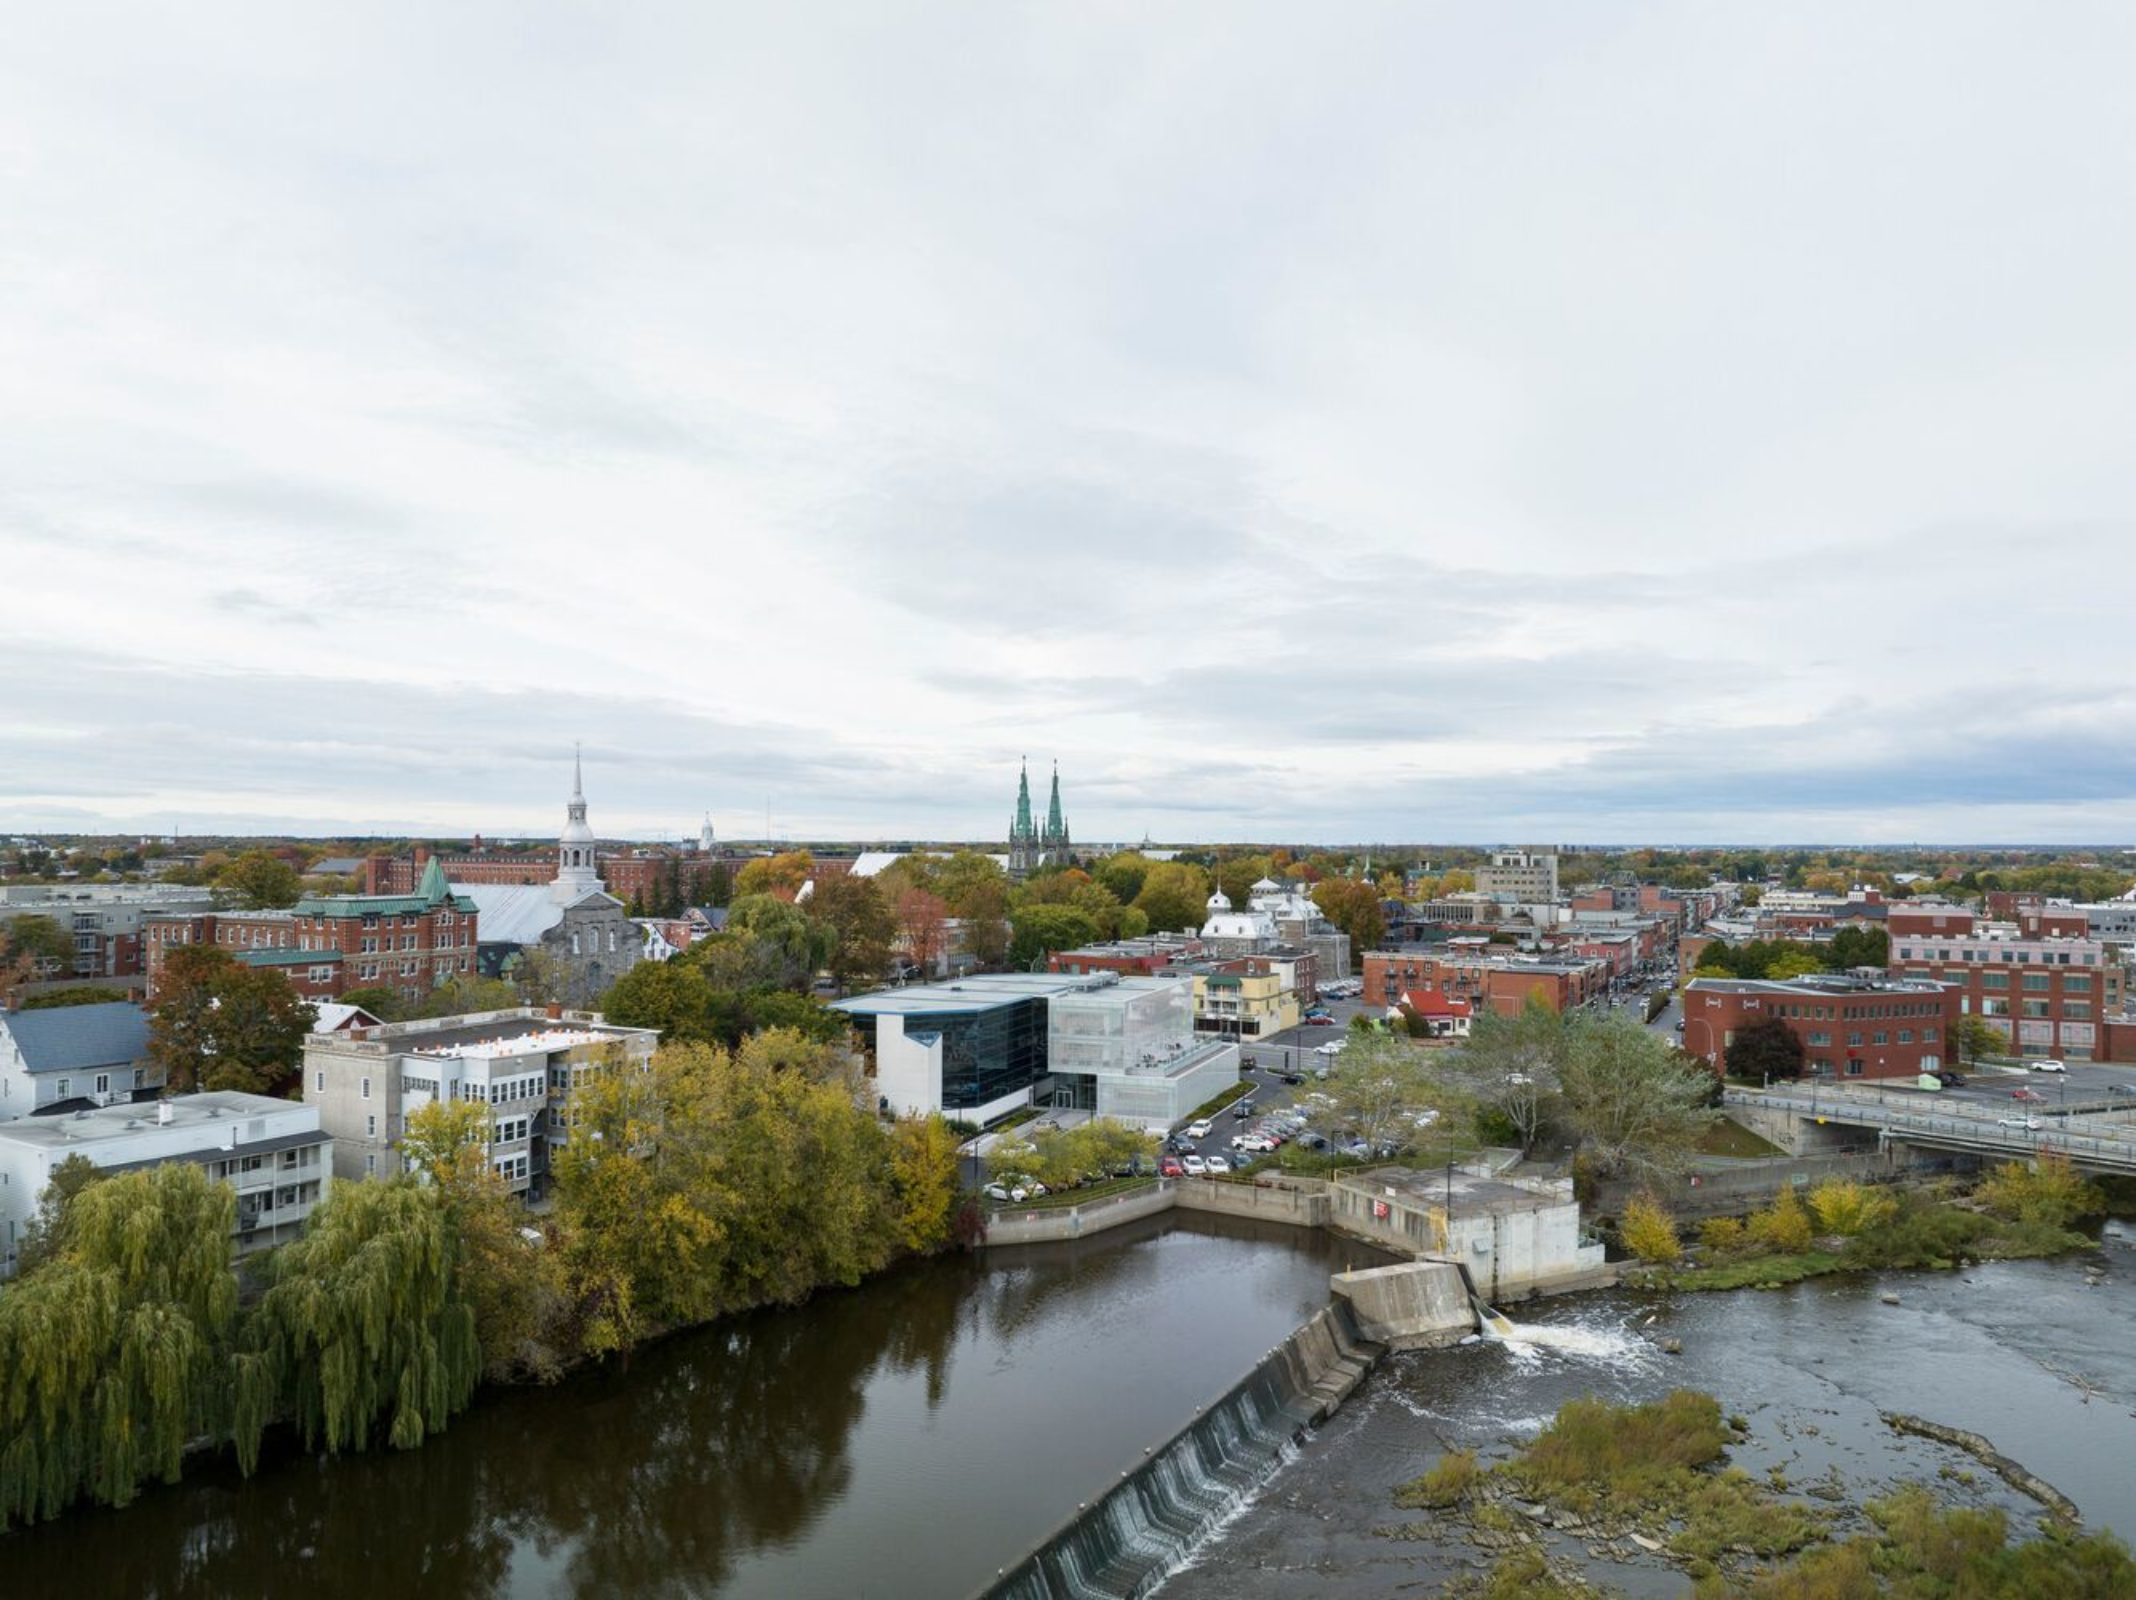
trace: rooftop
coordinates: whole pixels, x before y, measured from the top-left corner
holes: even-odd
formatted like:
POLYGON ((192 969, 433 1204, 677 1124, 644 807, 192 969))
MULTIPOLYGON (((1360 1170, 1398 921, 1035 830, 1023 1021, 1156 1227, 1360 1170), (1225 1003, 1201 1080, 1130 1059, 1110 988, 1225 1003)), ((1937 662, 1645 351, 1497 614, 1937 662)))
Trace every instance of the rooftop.
POLYGON ((88 1069, 135 1062, 146 1057, 148 1045, 148 1018, 144 1008, 130 1002, 111 1002, 102 1004, 58 1007, 16 1012, 0 1012, 0 1032, 10 1036, 30 1072, 88 1069))
POLYGON ((601 1041, 655 1035, 657 1031, 608 1023, 599 1013, 565 1010, 553 1018, 545 1009, 529 1007, 395 1023, 363 1030, 361 1039, 346 1032, 334 1035, 313 1034, 307 1041, 309 1049, 345 1050, 374 1055, 401 1052, 435 1055, 465 1052, 466 1047, 487 1045, 508 1046, 524 1051, 547 1047, 532 1043, 514 1044, 553 1032, 584 1032, 601 1041))
POLYGON ((1008 973, 1004 974, 978 974, 947 982, 894 987, 830 1002, 830 1008, 856 1015, 951 1013, 991 1009, 1034 998, 1048 998, 1063 993, 1134 982, 1111 974, 1008 973))
POLYGON ((1798 978, 1782 980, 1758 980, 1695 976, 1686 989, 1700 992, 1761 995, 1778 994, 1813 996, 1890 993, 1941 994, 1950 987, 1936 981, 1862 976, 1849 973, 1811 973, 1798 978))
POLYGON ((184 1130, 212 1125, 223 1128, 276 1113, 307 1113, 316 1125, 317 1111, 298 1102, 232 1091, 211 1091, 175 1096, 159 1102, 121 1104, 56 1116, 34 1117, 0 1124, 0 1141, 46 1150, 77 1149, 86 1144, 135 1136, 145 1131, 174 1128, 184 1130), (168 1124, 159 1121, 159 1111, 164 1105, 170 1108, 168 1124))
POLYGON ((1483 1176, 1459 1167, 1422 1170, 1398 1167, 1378 1169, 1362 1174, 1342 1174, 1338 1181, 1350 1188, 1431 1207, 1449 1206, 1453 1216, 1553 1209, 1573 1203, 1569 1181, 1564 1182, 1562 1193, 1555 1185, 1541 1184, 1534 1187, 1483 1176))
POLYGON ((611 1031, 587 1028, 554 1027, 532 1032, 509 1031, 491 1037, 417 1049, 412 1053, 427 1057, 479 1059, 492 1059, 573 1048, 580 1045, 604 1042, 615 1036, 611 1031))

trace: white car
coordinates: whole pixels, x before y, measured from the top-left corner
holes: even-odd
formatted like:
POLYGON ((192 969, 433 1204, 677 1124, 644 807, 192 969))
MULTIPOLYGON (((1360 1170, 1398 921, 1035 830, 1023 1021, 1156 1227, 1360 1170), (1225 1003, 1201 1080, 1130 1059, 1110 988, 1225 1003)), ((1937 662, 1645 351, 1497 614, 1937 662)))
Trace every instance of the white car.
POLYGON ((1219 1175, 1228 1175, 1231 1170, 1229 1162, 1224 1156, 1212 1155, 1205 1159, 1204 1164, 1206 1175, 1214 1176, 1219 1175))
POLYGON ((2057 1073, 2066 1073, 2066 1065, 2061 1059, 2046 1058, 2027 1063, 2028 1070, 2036 1072, 2057 1073))
POLYGON ((1207 1137, 1212 1130, 1212 1123, 1207 1120, 1200 1120, 1191 1124, 1186 1128, 1185 1133, 1188 1138, 1197 1140, 1207 1137))
POLYGON ((1205 1176, 1208 1171, 1208 1163, 1202 1156, 1191 1154, 1182 1158, 1182 1165, 1187 1176, 1205 1176))
POLYGON ((1999 1119, 1999 1126, 2030 1131, 2039 1131, 2043 1125, 2037 1117, 2021 1116, 2019 1117, 2004 1117, 1999 1119))

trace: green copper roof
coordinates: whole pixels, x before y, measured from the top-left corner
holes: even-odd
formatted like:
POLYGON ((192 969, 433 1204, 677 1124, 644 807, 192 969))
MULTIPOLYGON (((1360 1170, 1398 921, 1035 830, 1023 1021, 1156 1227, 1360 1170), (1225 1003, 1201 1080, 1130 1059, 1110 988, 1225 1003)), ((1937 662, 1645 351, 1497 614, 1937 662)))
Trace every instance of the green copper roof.
POLYGON ((321 951, 307 951, 292 949, 263 949, 259 950, 240 950, 233 952, 245 964, 256 966, 278 966, 338 962, 345 958, 339 950, 321 951))

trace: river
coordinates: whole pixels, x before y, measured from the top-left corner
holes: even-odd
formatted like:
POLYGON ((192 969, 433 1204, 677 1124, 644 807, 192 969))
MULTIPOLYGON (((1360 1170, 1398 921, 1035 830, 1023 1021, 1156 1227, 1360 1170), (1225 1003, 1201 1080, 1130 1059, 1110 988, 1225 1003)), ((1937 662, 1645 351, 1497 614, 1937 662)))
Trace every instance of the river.
POLYGON ((1330 1272, 1385 1259, 1316 1231, 1175 1214, 1080 1242, 910 1265, 862 1287, 663 1341, 622 1368, 582 1374, 549 1390, 492 1392, 420 1450, 326 1460, 286 1448, 249 1481, 212 1467, 117 1511, 79 1511, 52 1524, 0 1537, 0 1596, 198 1600, 269 1596, 515 1600, 587 1596, 800 1600, 800 1596, 962 1599, 1018 1559, 1148 1445, 1161 1443, 1327 1301, 1330 1272))
MULTIPOLYGON (((1655 1299, 1613 1291, 1513 1309, 1532 1336, 1391 1358, 1225 1530, 1158 1591, 1162 1600, 1314 1600, 1434 1592, 1446 1577, 1471 1568, 1472 1551, 1449 1524, 1439 1538, 1389 1540, 1373 1530, 1432 1517, 1394 1509, 1390 1491, 1457 1446, 1501 1457, 1532 1436, 1564 1400, 1590 1393, 1621 1401, 1648 1401, 1678 1386, 1706 1390, 1749 1420, 1750 1436, 1730 1457, 1758 1477, 1777 1465, 1797 1488, 1833 1472, 1855 1506, 1906 1479, 1929 1480, 1948 1501, 2003 1508, 2019 1532, 2034 1526, 2039 1510, 1962 1451, 1890 1431, 1878 1412, 1906 1412, 1975 1432, 2077 1501, 2089 1527, 2111 1529, 2136 1544, 2136 1341, 2136 1252, 2112 1224, 2100 1255, 1983 1265, 1966 1271, 1820 1279, 1786 1289, 1655 1299), (1658 1338, 1680 1339, 1682 1355, 1663 1354, 1658 1338)), ((1690 1584, 1668 1568, 1601 1565, 1594 1573, 1635 1597, 1683 1597, 1690 1584)))
MULTIPOLYGON (((759 1600, 965 1600, 1226 1389, 1327 1300, 1328 1273, 1381 1258, 1317 1232, 1176 1213, 1084 1241, 921 1264, 793 1310, 761 1313, 659 1344, 623 1368, 582 1374, 550 1390, 493 1392, 421 1450, 327 1460, 284 1447, 251 1481, 212 1467, 119 1511, 88 1511, 0 1539, 0 1595, 205 1600, 259 1596, 528 1600, 575 1596, 759 1600)), ((1948 1467, 1940 1492, 2031 1519, 2035 1508, 1956 1450, 1890 1433, 1876 1412, 1899 1409, 1978 1432, 2079 1502, 2088 1521, 2136 1540, 2136 1343, 2136 1252, 2111 1232, 2101 1255, 1941 1273, 1821 1280, 1778 1291, 1655 1299, 1609 1292, 1514 1308, 1528 1336, 1392 1358, 1160 1591, 1165 1600, 1294 1600, 1431 1593, 1473 1555, 1457 1538, 1388 1541, 1373 1529, 1422 1515, 1394 1511, 1389 1491, 1455 1445, 1503 1455, 1576 1394, 1637 1401, 1681 1385, 1709 1390, 1751 1423, 1735 1458, 1757 1475, 1778 1464, 1798 1486, 1835 1469, 1852 1502, 1948 1467)), ((1682 1596, 1680 1576, 1655 1568, 1602 1571, 1632 1596, 1682 1596)))

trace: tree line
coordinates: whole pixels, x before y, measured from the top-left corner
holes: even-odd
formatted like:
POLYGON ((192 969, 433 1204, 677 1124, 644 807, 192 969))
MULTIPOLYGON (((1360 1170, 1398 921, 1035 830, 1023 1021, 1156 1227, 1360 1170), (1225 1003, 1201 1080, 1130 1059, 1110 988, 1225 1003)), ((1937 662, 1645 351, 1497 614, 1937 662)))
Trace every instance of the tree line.
POLYGON ((755 1306, 796 1303, 824 1284, 853 1284, 900 1258, 973 1241, 978 1215, 960 1193, 956 1137, 940 1119, 878 1120, 851 1053, 782 1029, 754 1035, 737 1051, 699 1042, 660 1050, 643 1070, 617 1066, 579 1091, 551 1157, 556 1206, 536 1217, 511 1195, 487 1158, 488 1107, 469 1102, 432 1105, 411 1116, 403 1148, 414 1170, 398 1179, 335 1183, 298 1240, 263 1256, 232 1262, 235 1191, 188 1162, 102 1177, 78 1158, 64 1166, 26 1240, 23 1269, 0 1299, 0 1530, 53 1516, 79 1500, 123 1506, 148 1482, 175 1480, 191 1443, 229 1450, 243 1473, 255 1471, 267 1429, 286 1425, 312 1451, 415 1447, 467 1405, 480 1381, 547 1381, 581 1360, 618 1354, 657 1334, 755 1306))

